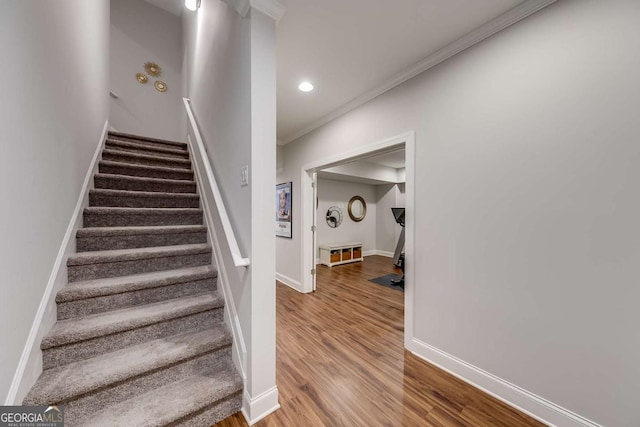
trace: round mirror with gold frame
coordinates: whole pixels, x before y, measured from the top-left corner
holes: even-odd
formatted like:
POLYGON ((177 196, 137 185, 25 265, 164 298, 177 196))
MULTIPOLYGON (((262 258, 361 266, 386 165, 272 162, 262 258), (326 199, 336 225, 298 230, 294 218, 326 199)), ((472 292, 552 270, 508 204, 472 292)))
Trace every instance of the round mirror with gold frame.
POLYGON ((348 204, 348 213, 351 219, 355 222, 360 222, 365 218, 367 209, 365 200, 360 196, 353 196, 350 200, 348 204))

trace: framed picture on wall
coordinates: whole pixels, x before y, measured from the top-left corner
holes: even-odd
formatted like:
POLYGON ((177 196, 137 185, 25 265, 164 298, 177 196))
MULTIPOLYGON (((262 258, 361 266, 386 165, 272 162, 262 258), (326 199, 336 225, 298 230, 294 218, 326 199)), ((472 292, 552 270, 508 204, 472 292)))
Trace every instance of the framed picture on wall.
POLYGON ((292 206, 292 182, 285 183, 279 184, 276 187, 276 236, 288 238, 292 238, 292 214, 291 210, 292 206))

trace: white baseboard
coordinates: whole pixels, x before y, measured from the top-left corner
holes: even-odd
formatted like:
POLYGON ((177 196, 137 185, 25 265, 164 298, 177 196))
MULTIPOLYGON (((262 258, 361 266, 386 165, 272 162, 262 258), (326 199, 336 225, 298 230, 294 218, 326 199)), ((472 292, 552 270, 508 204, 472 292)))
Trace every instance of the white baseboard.
POLYGON ((415 338, 411 341, 412 346, 411 350, 413 354, 442 369, 462 380, 526 414, 550 426, 567 427, 601 427, 600 425, 515 385, 426 343, 415 338))
POLYGON ((98 159, 106 140, 109 123, 106 121, 99 141, 86 175, 74 210, 62 241, 42 298, 34 319, 8 393, 4 405, 19 405, 42 372, 42 352, 39 345, 43 337, 51 330, 57 319, 57 309, 55 299, 57 292, 67 284, 66 258, 76 251, 75 233, 82 225, 83 218, 82 214, 84 207, 88 206, 89 193, 91 181, 98 168, 98 159))
POLYGON ((243 405, 241 411, 247 422, 250 426, 256 423, 275 411, 280 408, 278 400, 278 391, 277 386, 275 386, 265 392, 254 398, 249 395, 245 389, 243 396, 243 405))
POLYGON ((277 280, 299 292, 304 293, 301 283, 285 275, 276 272, 276 280, 277 280))
POLYGON ((203 183, 209 183, 205 176, 202 175, 197 159, 204 159, 201 152, 200 156, 196 156, 195 149, 190 136, 188 134, 187 139, 196 178, 197 187, 204 210, 204 216, 207 227, 208 239, 212 246, 213 250, 213 255, 218 273, 217 282, 225 301, 224 312, 224 319, 225 323, 231 332, 233 337, 233 346, 232 359, 234 364, 246 382, 247 353, 246 346, 235 303, 228 278, 229 278, 225 265, 222 249, 214 231, 216 229, 212 214, 213 209, 209 203, 208 192, 203 191, 203 183))
POLYGON ((393 252, 384 251, 380 250, 374 250, 368 250, 363 252, 363 256, 365 257, 369 256, 376 255, 393 258, 394 254, 393 252))
POLYGON ((376 255, 382 256, 390 258, 393 258, 394 256, 394 252, 377 250, 376 253, 376 255))

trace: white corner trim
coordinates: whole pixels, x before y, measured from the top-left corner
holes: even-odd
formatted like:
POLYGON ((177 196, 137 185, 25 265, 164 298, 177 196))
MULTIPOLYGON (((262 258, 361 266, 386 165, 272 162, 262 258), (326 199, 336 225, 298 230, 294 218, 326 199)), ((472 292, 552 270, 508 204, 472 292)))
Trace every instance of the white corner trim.
POLYGON ((284 137, 281 141, 283 145, 287 144, 352 110, 431 68, 497 33, 506 28, 522 20, 556 1, 557 0, 528 0, 437 51, 405 70, 395 75, 388 81, 348 102, 337 109, 298 131, 284 137))
POLYGON ((417 356, 438 367, 505 403, 550 426, 575 427, 603 427, 598 424, 541 397, 449 354, 418 339, 413 338, 411 352, 417 356))
POLYGON ((276 0, 250 0, 250 6, 255 9, 256 9, 270 17, 275 20, 277 24, 282 17, 286 14, 286 7, 276 0))
POLYGON ((243 405, 241 411, 249 426, 253 425, 281 407, 278 401, 278 391, 277 386, 274 386, 253 399, 245 390, 243 394, 243 405))
POLYGON ((276 280, 277 280, 290 287, 299 292, 304 293, 302 287, 302 285, 297 281, 283 274, 279 273, 276 272, 276 280))
POLYGON ((52 325, 45 325, 43 321, 47 308, 52 306, 55 310, 55 291, 64 285, 62 277, 66 280, 65 260, 68 254, 75 249, 75 243, 72 239, 82 218, 82 212, 87 202, 91 182, 97 166, 97 161, 107 137, 109 122, 105 121, 99 142, 89 166, 74 209, 59 249, 50 275, 24 347, 20 359, 4 404, 8 406, 19 404, 16 400, 21 387, 27 366, 34 367, 39 366, 36 378, 42 372, 41 355, 39 342, 52 325))
POLYGON ((217 282, 222 292, 225 303, 224 310, 226 322, 232 332, 235 352, 232 354, 243 380, 246 380, 247 354, 246 346, 236 308, 235 302, 230 288, 227 271, 225 265, 220 244, 216 236, 213 218, 211 216, 212 209, 207 194, 202 187, 205 181, 198 164, 198 159, 201 158, 203 162, 208 161, 201 157, 196 156, 191 138, 188 134, 187 140, 196 178, 198 193, 202 202, 207 229, 208 236, 213 248, 213 254, 218 272, 217 282))

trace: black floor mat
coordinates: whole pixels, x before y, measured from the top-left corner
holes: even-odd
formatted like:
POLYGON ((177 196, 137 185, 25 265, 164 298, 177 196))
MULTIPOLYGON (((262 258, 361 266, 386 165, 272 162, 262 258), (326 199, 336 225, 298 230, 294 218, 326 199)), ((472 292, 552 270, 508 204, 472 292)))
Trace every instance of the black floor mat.
POLYGON ((393 280, 397 280, 401 278, 402 276, 401 275, 393 274, 388 274, 383 276, 372 279, 369 281, 371 282, 388 287, 392 289, 398 290, 404 292, 404 288, 399 286, 392 285, 391 282, 393 280))

